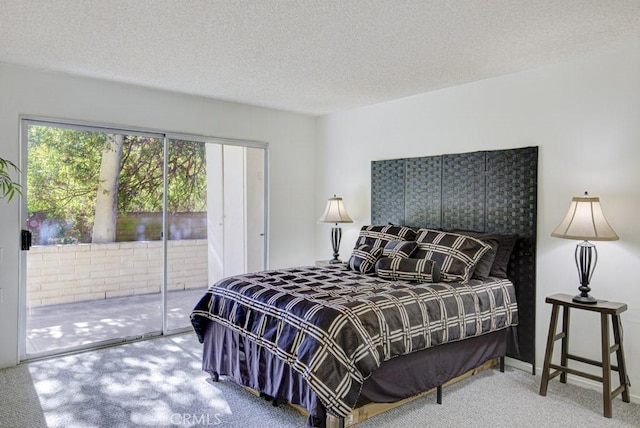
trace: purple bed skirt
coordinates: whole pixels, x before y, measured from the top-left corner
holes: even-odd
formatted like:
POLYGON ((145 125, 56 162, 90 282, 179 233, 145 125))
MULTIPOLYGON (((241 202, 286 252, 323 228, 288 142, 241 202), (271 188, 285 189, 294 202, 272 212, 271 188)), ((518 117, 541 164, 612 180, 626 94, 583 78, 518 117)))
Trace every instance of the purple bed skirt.
MULTIPOLYGON (((437 346, 386 361, 364 382, 358 405, 366 404, 370 402, 387 403, 395 402, 441 385, 491 359, 505 356, 508 348, 516 348, 514 328, 509 328, 484 335, 437 346)), ((228 376, 237 383, 251 388, 271 397, 301 406, 309 412, 307 426, 324 428, 326 420, 326 409, 300 374, 291 369, 287 363, 277 358, 267 350, 219 324, 212 321, 207 328, 203 345, 203 370, 214 376, 228 376)))

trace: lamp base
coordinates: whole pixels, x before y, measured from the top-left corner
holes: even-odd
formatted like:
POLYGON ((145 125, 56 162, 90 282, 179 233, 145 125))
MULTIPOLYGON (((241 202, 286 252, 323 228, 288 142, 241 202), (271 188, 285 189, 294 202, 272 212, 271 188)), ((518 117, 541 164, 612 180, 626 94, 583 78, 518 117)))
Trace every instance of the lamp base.
POLYGON ((590 295, 587 294, 586 296, 580 294, 573 297, 573 302, 587 304, 593 304, 597 303, 597 299, 596 299, 590 295))
POLYGON ((331 232, 331 237, 333 252, 333 258, 328 262, 331 264, 337 264, 343 262, 339 258, 339 249, 341 238, 341 229, 337 224, 332 228, 331 232))
POLYGON ((580 294, 573 297, 574 302, 586 304, 593 304, 597 303, 597 300, 588 294, 591 290, 589 284, 597 262, 597 251, 596 246, 587 241, 584 241, 576 246, 575 258, 581 285, 578 287, 580 294))

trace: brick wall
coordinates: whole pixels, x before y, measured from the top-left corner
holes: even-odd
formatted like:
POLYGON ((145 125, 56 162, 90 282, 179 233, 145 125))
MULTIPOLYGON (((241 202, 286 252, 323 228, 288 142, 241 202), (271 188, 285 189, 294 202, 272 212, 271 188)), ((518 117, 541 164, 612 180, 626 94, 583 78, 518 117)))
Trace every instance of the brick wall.
MULTIPOLYGON (((28 307, 56 304, 160 292, 162 277, 162 241, 145 241, 143 242, 121 242, 101 244, 88 244, 45 246, 34 246, 27 254, 27 289, 28 307)), ((207 286, 207 239, 202 239, 168 241, 167 257, 168 261, 168 290, 180 290, 207 286)))

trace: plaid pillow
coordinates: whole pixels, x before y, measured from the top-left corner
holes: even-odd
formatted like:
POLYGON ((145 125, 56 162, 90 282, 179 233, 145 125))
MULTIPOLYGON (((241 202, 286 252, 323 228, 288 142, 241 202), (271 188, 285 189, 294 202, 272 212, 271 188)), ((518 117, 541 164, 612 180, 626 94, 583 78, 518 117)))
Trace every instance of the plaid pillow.
POLYGON ((418 258, 425 258, 433 260, 439 265, 441 272, 441 280, 445 282, 452 282, 457 281, 464 282, 468 281, 476 264, 483 254, 490 249, 490 245, 472 237, 454 233, 425 229, 419 229, 416 241, 418 244, 418 250, 414 253, 413 257, 418 258))
POLYGON ((382 254, 382 248, 377 247, 373 247, 369 245, 361 245, 353 250, 352 254, 347 264, 350 269, 361 273, 369 273, 373 271, 376 263, 382 254))
POLYGON ((396 257, 407 258, 417 249, 418 245, 415 241, 389 241, 385 246, 382 253, 382 257, 396 257))
POLYGON ((509 261, 518 239, 518 235, 512 234, 482 233, 480 232, 457 230, 452 232, 468 235, 488 243, 492 240, 497 241, 498 247, 490 271, 490 276, 507 279, 507 273, 509 261))
POLYGON ((361 228, 358 239, 355 246, 356 248, 361 245, 370 245, 374 247, 385 247, 385 245, 391 241, 414 241, 416 236, 416 231, 408 227, 391 225, 383 226, 368 225, 361 228))
POLYGON ((405 258, 396 257, 392 258, 386 257, 381 257, 375 265, 377 275, 383 279, 396 280, 416 281, 420 283, 428 283, 440 281, 440 270, 437 264, 432 260, 425 259, 405 258))

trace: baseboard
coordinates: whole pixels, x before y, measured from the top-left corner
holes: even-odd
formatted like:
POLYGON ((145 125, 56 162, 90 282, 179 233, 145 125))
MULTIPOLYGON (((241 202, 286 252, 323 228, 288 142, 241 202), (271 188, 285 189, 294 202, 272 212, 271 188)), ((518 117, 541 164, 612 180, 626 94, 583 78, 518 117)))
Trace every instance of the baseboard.
MULTIPOLYGON (((602 384, 585 379, 580 377, 572 376, 570 373, 567 377, 567 383, 578 386, 588 389, 597 391, 602 393, 602 384)), ((640 396, 630 393, 629 396, 632 403, 640 404, 640 396)), ((536 369, 537 375, 542 376, 542 369, 536 369)), ((621 394, 613 399, 616 400, 622 400, 621 394)), ((614 389, 618 385, 614 379, 614 389)))
POLYGON ((505 357, 505 365, 527 372, 531 374, 533 374, 533 365, 520 360, 508 357, 505 357))
MULTIPOLYGON (((602 392, 602 384, 594 381, 569 374, 567 377, 567 383, 596 391, 602 392)), ((532 373, 532 365, 516 359, 505 357, 505 365, 531 373, 532 373)), ((640 404, 640 396, 632 393, 629 393, 631 402, 640 404)), ((538 378, 538 384, 542 375, 542 367, 535 367, 535 374, 538 378)), ((615 398, 621 400, 621 396, 620 395, 615 398)))

